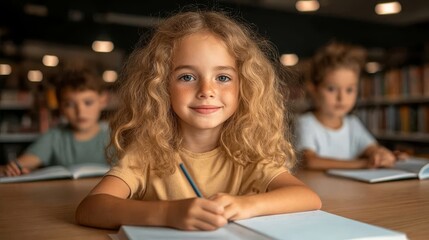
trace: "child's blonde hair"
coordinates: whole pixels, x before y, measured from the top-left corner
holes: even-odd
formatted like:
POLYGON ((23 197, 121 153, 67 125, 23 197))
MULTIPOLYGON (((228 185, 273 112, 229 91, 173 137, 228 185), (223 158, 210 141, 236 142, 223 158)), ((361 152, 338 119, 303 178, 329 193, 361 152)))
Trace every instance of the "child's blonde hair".
POLYGON ((311 68, 309 76, 309 80, 316 86, 322 82, 328 73, 339 68, 344 68, 349 69, 356 73, 359 77, 363 66, 365 62, 366 55, 366 51, 360 46, 337 42, 338 41, 332 41, 318 50, 313 58, 311 62, 311 68))
POLYGON ((219 141, 219 146, 226 157, 239 164, 244 165, 262 160, 275 161, 280 165, 286 162, 286 166, 290 168, 295 164, 295 156, 289 140, 289 130, 285 125, 286 115, 284 104, 285 99, 280 90, 278 75, 269 58, 261 49, 273 49, 266 41, 256 41, 255 35, 248 28, 222 13, 211 11, 197 11, 180 13, 167 19, 159 25, 151 39, 145 47, 135 49, 127 62, 120 82, 119 95, 123 103, 111 121, 112 135, 110 146, 114 146, 116 155, 109 159, 120 159, 126 155, 136 159, 134 167, 138 168, 146 164, 159 175, 170 174, 175 171, 177 151, 181 147, 182 138, 178 128, 177 117, 171 108, 170 97, 168 87, 174 50, 180 39, 191 34, 199 32, 207 32, 213 34, 224 42, 232 55, 236 58, 240 80, 239 107, 232 117, 225 122, 219 141))

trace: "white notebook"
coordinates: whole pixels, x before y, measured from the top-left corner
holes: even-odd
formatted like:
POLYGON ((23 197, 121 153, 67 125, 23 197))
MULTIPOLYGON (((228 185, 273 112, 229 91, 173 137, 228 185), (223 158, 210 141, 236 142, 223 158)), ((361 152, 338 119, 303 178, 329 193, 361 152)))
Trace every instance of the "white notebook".
POLYGON ((157 227, 129 226, 122 226, 117 235, 111 235, 112 239, 128 240, 147 239, 155 239, 159 240, 166 239, 237 239, 276 239, 299 240, 313 239, 322 240, 370 239, 373 240, 407 240, 406 234, 346 218, 318 210, 313 211, 257 217, 249 219, 237 221, 215 231, 183 231, 171 228, 157 227))
POLYGON ((65 178, 74 179, 89 177, 103 176, 110 168, 107 164, 91 163, 85 163, 81 164, 77 164, 69 167, 61 166, 54 166, 44 167, 33 171, 28 174, 18 176, 10 177, 0 177, 0 183, 26 182, 56 179, 61 179, 65 178))
POLYGON ((393 168, 371 169, 358 169, 354 170, 332 169, 327 171, 328 174, 362 181, 373 183, 404 179, 417 178, 421 180, 429 178, 429 160, 422 158, 412 158, 402 161, 398 161, 393 168))

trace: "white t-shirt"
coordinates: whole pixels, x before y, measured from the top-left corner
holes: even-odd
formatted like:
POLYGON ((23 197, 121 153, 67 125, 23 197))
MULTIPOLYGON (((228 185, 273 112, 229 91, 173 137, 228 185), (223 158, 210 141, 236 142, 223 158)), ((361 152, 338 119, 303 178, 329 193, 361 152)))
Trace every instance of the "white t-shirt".
POLYGON ((351 160, 357 158, 369 145, 377 143, 375 139, 367 130, 356 116, 352 115, 346 116, 343 120, 343 125, 338 129, 331 129, 324 126, 317 120, 313 113, 309 112, 298 117, 296 124, 296 130, 297 138, 296 147, 298 151, 306 150, 311 150, 317 153, 321 157, 335 158, 341 160, 351 160))

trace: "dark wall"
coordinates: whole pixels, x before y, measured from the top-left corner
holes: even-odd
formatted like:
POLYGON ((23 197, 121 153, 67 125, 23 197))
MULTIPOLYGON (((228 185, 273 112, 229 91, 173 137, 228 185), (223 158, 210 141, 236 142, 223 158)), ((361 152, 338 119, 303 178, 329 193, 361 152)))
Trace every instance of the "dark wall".
MULTIPOLYGON (((65 44, 89 46, 97 35, 103 34, 108 35, 115 42, 116 46, 130 52, 141 36, 147 34, 148 28, 111 24, 101 24, 93 20, 92 13, 103 13, 112 12, 159 17, 164 17, 181 10, 198 7, 204 9, 223 9, 244 18, 248 23, 253 23, 261 34, 270 40, 277 46, 280 53, 287 52, 294 52, 303 58, 312 55, 317 48, 332 39, 359 44, 369 48, 380 48, 387 49, 404 47, 418 53, 427 52, 425 48, 429 42, 429 22, 403 27, 312 15, 295 13, 216 1, 191 1, 187 0, 175 1, 168 0, 148 1, 113 0, 103 1, 99 0, 91 1, 84 0, 64 1, 49 0, 40 2, 49 7, 49 15, 45 17, 30 16, 23 13, 24 5, 29 2, 36 4, 40 1, 29 1, 20 0, 16 1, 4 1, 0 10, 0 28, 6 29, 0 36, 0 43, 10 40, 18 44, 27 39, 33 39, 65 44), (68 9, 78 9, 84 13, 84 19, 79 22, 69 22, 68 17, 68 9), (193 6, 189 7, 190 2, 193 6)), ((0 47, 0 58, 2 53, 0 47)))

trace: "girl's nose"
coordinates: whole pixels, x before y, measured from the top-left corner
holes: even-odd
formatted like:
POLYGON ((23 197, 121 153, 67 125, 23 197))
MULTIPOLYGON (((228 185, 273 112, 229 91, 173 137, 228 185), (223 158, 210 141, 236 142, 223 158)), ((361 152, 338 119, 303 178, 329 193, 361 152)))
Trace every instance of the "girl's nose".
POLYGON ((199 87, 198 96, 200 98, 211 98, 215 96, 215 92, 213 86, 211 82, 207 80, 202 80, 200 83, 199 87))
POLYGON ((343 96, 343 92, 342 91, 338 91, 337 96, 337 100, 340 101, 342 100, 343 96))

